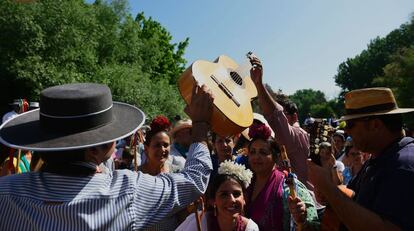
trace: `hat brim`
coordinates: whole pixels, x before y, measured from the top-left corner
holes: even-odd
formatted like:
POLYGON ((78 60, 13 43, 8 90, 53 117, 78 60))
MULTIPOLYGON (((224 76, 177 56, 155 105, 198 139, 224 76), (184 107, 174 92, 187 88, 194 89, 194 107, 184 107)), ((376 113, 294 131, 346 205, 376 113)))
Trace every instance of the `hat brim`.
POLYGON ((188 124, 183 124, 183 125, 175 127, 170 131, 170 135, 174 137, 175 133, 183 129, 190 128, 192 128, 192 125, 188 124))
POLYGON ((381 111, 373 113, 366 113, 360 114, 346 115, 342 116, 338 121, 345 121, 360 118, 364 117, 380 115, 395 114, 400 114, 412 112, 414 111, 414 108, 396 108, 398 109, 383 111, 381 111))
POLYGON ((113 102, 113 121, 106 125, 82 132, 72 133, 54 132, 46 131, 41 128, 39 118, 39 109, 34 110, 21 114, 10 120, 0 126, 0 142, 10 147, 18 149, 38 151, 61 151, 87 148, 115 141, 131 135, 142 126, 145 120, 145 114, 139 109, 130 105, 118 102, 113 102))

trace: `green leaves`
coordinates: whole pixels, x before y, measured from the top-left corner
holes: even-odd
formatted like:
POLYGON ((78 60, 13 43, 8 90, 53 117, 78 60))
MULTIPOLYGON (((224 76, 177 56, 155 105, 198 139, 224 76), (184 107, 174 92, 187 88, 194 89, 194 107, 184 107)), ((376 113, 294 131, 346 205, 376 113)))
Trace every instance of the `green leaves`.
POLYGON ((329 118, 338 114, 335 112, 331 105, 334 104, 334 100, 327 102, 326 98, 324 93, 318 90, 308 89, 303 89, 297 91, 289 97, 298 107, 299 113, 299 121, 303 122, 310 113, 312 117, 321 118, 329 118))
MULTIPOLYGON (((172 37, 166 29, 159 23, 140 14, 135 21, 130 14, 126 0, 103 1, 97 1, 93 4, 87 4, 82 0, 66 1, 46 0, 23 4, 14 1, 0 0, 0 53, 0 106, 4 106, 14 98, 26 98, 32 101, 37 100, 41 90, 47 87, 64 83, 81 82, 93 82, 104 83, 110 86, 115 100, 127 102, 138 106, 150 117, 161 114, 172 117, 178 114, 183 115, 184 102, 179 95, 176 84, 186 62, 183 56, 188 43, 188 39, 177 44, 171 43, 172 37)), ((1 112, 8 108, 0 108, 1 112)))
POLYGON ((344 62, 339 65, 337 74, 335 77, 335 82, 342 88, 343 92, 361 88, 371 87, 376 85, 373 81, 375 77, 384 75, 384 71, 383 68, 392 61, 390 57, 400 50, 400 49, 414 45, 414 17, 411 23, 404 24, 399 28, 391 32, 384 38, 380 38, 378 37, 372 40, 368 45, 367 49, 358 54, 353 58, 349 58, 344 62))
MULTIPOLYGON (((340 64, 338 69, 338 73, 335 77, 335 82, 342 88, 343 93, 354 89, 370 87, 388 87, 392 89, 396 97, 400 107, 414 107, 414 96, 410 93, 414 87, 414 16, 410 23, 403 24, 397 29, 391 32, 384 38, 377 38, 371 41, 367 48, 358 55, 353 58, 348 58, 347 61, 340 64)), ((406 122, 412 127, 414 127, 414 119, 408 115, 406 122)))

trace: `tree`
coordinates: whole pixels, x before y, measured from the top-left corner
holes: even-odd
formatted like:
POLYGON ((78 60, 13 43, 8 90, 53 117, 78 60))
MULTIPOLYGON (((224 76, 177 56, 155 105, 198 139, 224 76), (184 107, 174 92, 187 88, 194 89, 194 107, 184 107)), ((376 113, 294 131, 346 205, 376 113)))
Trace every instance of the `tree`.
POLYGON ((383 69, 387 64, 391 62, 390 57, 393 54, 403 47, 408 47, 414 43, 414 31, 413 29, 414 17, 411 23, 404 24, 398 29, 391 32, 384 38, 377 37, 369 43, 367 49, 363 51, 358 55, 353 58, 349 58, 338 66, 338 73, 334 76, 336 84, 341 87, 343 92, 346 92, 355 89, 370 87, 375 86, 373 79, 378 76, 382 76, 384 74, 383 69))
POLYGON ((297 105, 299 112, 299 121, 303 122, 309 113, 311 113, 311 106, 314 105, 319 105, 326 104, 327 102, 326 98, 324 93, 318 90, 308 89, 304 89, 296 91, 293 95, 289 96, 289 98, 297 105))
MULTIPOLYGON (((189 39, 177 44, 171 42, 172 37, 162 25, 150 18, 145 18, 143 13, 139 14, 136 21, 128 11, 128 5, 126 0, 119 0, 107 1, 98 0, 93 4, 88 4, 81 0, 64 1, 46 0, 23 4, 14 1, 0 0, 0 28, 1 33, 0 40, 0 106, 6 105, 14 98, 26 98, 30 100, 38 100, 40 91, 47 87, 64 83, 83 82, 107 83, 112 90, 115 100, 124 101, 138 106, 150 117, 160 114, 167 115, 171 117, 183 113, 184 102, 179 95, 176 84, 178 77, 184 69, 185 61, 183 55, 189 39)), ((4 112, 5 108, 0 109, 4 112)))
MULTIPOLYGON (((400 107, 414 107, 414 96, 412 93, 412 89, 414 89, 414 45, 409 48, 404 48, 395 54, 391 56, 392 63, 387 64, 384 68, 384 74, 375 78, 373 82, 378 86, 384 86, 389 87, 392 89, 400 107)), ((414 118, 407 116, 406 121, 411 127, 414 127, 414 118)))
POLYGON ((168 79, 170 84, 176 84, 179 77, 184 70, 186 62, 183 56, 185 48, 188 46, 189 38, 187 38, 183 41, 176 44, 171 44, 172 37, 168 31, 157 22, 150 17, 146 19, 143 12, 142 12, 137 15, 135 20, 138 24, 140 29, 140 35, 143 40, 143 47, 141 50, 143 53, 144 66, 143 67, 146 72, 151 73, 151 77, 156 80, 163 79, 168 79))

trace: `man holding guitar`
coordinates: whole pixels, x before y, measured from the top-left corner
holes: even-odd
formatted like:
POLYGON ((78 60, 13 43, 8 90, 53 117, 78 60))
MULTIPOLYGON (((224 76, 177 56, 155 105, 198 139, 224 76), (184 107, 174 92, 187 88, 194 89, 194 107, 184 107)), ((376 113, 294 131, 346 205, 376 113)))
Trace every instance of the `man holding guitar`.
POLYGON ((414 194, 414 150, 414 139, 405 135, 402 128, 403 122, 401 114, 414 111, 414 108, 398 108, 397 104, 391 90, 387 88, 370 88, 351 91, 345 95, 345 106, 347 114, 340 119, 347 122, 346 132, 351 135, 355 146, 362 151, 372 153, 372 157, 367 161, 357 175, 348 185, 355 193, 352 199, 345 196, 331 180, 329 170, 321 167, 308 160, 308 166, 309 178, 317 190, 321 192, 339 219, 348 230, 414 230, 414 222, 412 210, 414 206, 412 198, 414 194))

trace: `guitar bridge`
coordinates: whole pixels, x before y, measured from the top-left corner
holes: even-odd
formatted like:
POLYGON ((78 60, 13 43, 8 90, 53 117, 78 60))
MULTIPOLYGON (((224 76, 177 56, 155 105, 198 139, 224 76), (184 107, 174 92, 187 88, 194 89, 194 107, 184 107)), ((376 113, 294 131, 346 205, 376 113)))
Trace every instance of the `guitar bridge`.
POLYGON ((235 99, 233 94, 231 92, 222 82, 218 81, 216 77, 213 75, 210 76, 213 80, 218 86, 225 94, 228 98, 229 98, 235 103, 237 107, 240 107, 240 103, 235 99))

